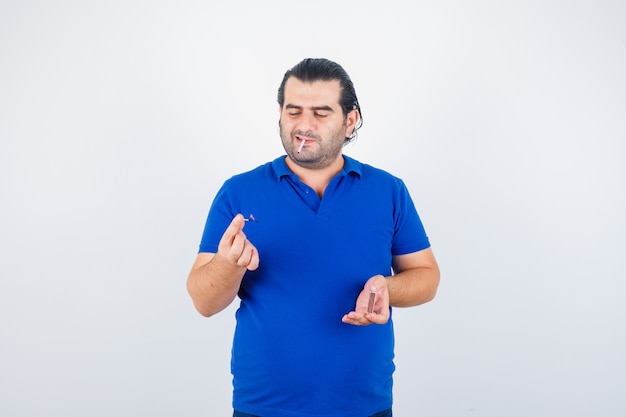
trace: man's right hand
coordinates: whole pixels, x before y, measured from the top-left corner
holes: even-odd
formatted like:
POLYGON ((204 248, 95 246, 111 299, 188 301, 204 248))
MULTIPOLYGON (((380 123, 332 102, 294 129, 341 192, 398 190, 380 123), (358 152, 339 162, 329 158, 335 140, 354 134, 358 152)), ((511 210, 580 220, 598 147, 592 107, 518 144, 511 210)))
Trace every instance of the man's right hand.
POLYGON ((230 264, 246 268, 251 271, 256 270, 259 265, 259 255, 256 248, 247 238, 243 231, 245 223, 244 218, 241 214, 237 214, 223 235, 218 246, 218 251, 216 255, 218 255, 227 260, 230 264))

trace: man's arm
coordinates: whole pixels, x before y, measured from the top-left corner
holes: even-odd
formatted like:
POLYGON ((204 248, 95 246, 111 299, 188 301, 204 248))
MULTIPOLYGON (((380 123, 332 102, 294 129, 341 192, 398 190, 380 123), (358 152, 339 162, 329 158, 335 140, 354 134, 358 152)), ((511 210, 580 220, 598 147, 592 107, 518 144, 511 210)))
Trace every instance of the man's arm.
POLYGON ((397 307, 407 307, 419 305, 430 301, 435 297, 440 279, 440 273, 438 265, 433 254, 432 249, 428 248, 420 251, 404 255, 394 257, 393 262, 394 275, 387 278, 387 284, 389 296, 389 305, 397 307))
POLYGON ((209 317, 225 309, 235 298, 246 270, 255 270, 259 264, 259 258, 257 250, 248 240, 243 232, 244 221, 242 215, 237 215, 224 233, 220 241, 217 253, 199 253, 189 275, 187 282, 187 289, 198 312, 204 316, 209 317))

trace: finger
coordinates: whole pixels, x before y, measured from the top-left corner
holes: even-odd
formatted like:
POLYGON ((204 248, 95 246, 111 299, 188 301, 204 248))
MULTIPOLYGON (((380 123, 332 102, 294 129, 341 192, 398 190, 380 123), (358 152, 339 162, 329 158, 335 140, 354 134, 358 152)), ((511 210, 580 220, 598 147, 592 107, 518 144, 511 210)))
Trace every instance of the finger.
POLYGON ((258 252, 254 246, 253 247, 250 260, 247 267, 248 270, 253 271, 257 269, 260 263, 259 256, 258 252))
POLYGON ((372 322, 366 318, 364 314, 355 312, 353 311, 343 316, 342 321, 345 323, 353 325, 361 326, 365 326, 371 324, 372 324, 372 322))
MULTIPOLYGON (((244 239, 242 249, 239 256, 237 260, 237 265, 239 266, 248 267, 252 259, 254 247, 247 239, 244 239)), ((238 236, 237 240, 240 237, 238 236)))
POLYGON ((243 233, 242 231, 244 222, 242 214, 237 214, 233 219, 223 234, 221 238, 218 246, 218 250, 221 254, 227 258, 232 261, 232 257, 231 250, 235 239, 239 234, 243 233))
POLYGON ((388 314, 367 313, 365 315, 365 319, 370 322, 376 324, 382 324, 380 325, 387 323, 389 316, 388 314))
POLYGON ((242 232, 245 223, 243 219, 243 215, 237 214, 233 219, 224 233, 222 239, 223 239, 231 243, 235 236, 242 232))
POLYGON ((234 264, 239 264, 239 260, 243 253, 246 242, 246 238, 241 234, 236 234, 232 239, 230 243, 224 246, 225 255, 229 261, 234 264))
POLYGON ((350 314, 347 314, 342 317, 342 322, 352 325, 360 325, 359 323, 350 316, 350 314))

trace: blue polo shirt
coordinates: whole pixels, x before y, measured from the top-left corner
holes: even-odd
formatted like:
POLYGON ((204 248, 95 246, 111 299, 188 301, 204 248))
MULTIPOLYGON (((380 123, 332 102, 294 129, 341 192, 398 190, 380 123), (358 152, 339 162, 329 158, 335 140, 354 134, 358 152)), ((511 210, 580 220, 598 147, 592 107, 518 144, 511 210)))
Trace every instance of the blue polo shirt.
POLYGON ((251 215, 258 221, 245 223, 244 233, 259 251, 260 263, 258 270, 246 272, 239 293, 240 303, 232 350, 233 406, 240 411, 256 415, 278 417, 363 417, 391 407, 394 347, 393 324, 359 327, 345 324, 340 320, 344 314, 354 309, 356 298, 369 278, 378 274, 391 275, 392 256, 420 251, 431 246, 404 182, 388 173, 345 156, 344 169, 333 178, 320 199, 313 189, 298 180, 285 164, 285 155, 271 162, 227 180, 213 201, 200 246, 200 252, 216 252, 221 236, 236 214, 251 215))

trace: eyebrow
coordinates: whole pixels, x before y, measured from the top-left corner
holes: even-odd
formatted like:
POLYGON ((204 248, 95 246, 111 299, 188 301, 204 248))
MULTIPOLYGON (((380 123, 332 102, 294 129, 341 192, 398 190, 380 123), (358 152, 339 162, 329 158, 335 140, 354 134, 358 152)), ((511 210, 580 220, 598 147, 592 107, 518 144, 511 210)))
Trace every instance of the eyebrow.
MULTIPOLYGON (((313 110, 315 110, 320 111, 318 110, 325 111, 334 112, 334 110, 332 107, 325 105, 327 106, 314 106, 310 108, 313 110)), ((287 109, 293 109, 302 110, 303 108, 304 107, 293 104, 286 104, 285 107, 287 109)))

